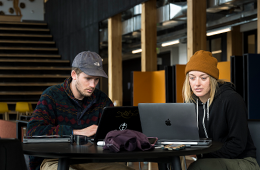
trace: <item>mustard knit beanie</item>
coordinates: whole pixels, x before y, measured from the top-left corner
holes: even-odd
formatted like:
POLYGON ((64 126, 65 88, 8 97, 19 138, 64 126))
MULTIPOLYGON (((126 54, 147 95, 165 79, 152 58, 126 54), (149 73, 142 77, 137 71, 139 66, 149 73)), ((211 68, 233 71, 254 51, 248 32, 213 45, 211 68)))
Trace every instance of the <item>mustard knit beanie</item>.
POLYGON ((218 62, 216 58, 212 56, 212 53, 207 51, 201 50, 196 52, 195 53, 190 59, 186 66, 185 71, 185 76, 188 72, 193 71, 200 71, 206 73, 211 76, 218 80, 219 78, 219 69, 217 68, 217 64, 218 62))

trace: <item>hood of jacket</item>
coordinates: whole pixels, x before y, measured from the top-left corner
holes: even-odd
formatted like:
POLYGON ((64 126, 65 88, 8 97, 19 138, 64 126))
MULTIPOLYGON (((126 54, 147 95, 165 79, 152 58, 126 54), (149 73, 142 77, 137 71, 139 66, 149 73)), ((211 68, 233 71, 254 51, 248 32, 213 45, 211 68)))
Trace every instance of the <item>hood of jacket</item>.
POLYGON ((216 89, 216 93, 214 97, 214 100, 220 96, 221 94, 227 91, 233 92, 234 90, 235 92, 235 87, 232 83, 228 82, 223 82, 225 83, 218 83, 218 88, 216 89))
MULTIPOLYGON (((208 125, 210 117, 210 111, 212 108, 212 104, 210 107, 209 104, 211 99, 209 98, 206 103, 202 103, 199 98, 195 96, 196 98, 196 107, 197 123, 197 127, 198 127, 200 132, 200 136, 202 136, 208 138, 209 136, 207 130, 209 125, 208 125), (201 122, 202 124, 198 123, 201 122)), ((222 95, 227 95, 233 93, 235 90, 235 88, 233 84, 229 82, 225 82, 223 83, 218 83, 218 87, 217 87, 215 95, 213 101, 215 103, 219 101, 222 95)))

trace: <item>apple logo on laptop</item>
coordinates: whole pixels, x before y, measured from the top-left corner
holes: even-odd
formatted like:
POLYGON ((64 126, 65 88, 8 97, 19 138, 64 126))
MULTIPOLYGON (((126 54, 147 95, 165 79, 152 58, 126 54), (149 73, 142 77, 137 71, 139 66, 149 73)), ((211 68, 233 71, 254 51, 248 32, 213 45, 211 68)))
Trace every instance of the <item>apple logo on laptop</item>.
POLYGON ((119 127, 119 131, 120 129, 121 131, 127 129, 127 124, 126 123, 122 123, 119 127))
POLYGON ((171 126, 171 122, 168 118, 165 122, 165 123, 167 126, 171 126))

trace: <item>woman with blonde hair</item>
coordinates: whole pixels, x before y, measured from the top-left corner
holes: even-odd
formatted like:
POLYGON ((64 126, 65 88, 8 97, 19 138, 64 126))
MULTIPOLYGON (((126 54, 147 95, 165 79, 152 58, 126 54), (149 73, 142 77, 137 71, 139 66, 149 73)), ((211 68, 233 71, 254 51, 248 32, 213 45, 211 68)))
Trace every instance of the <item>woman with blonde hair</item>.
POLYGON ((244 102, 241 96, 236 92, 232 83, 221 80, 219 80, 219 71, 217 67, 217 59, 213 57, 211 52, 200 50, 195 53, 190 59, 186 66, 185 70, 186 78, 183 87, 183 95, 185 103, 193 103, 196 105, 197 123, 200 138, 210 138, 214 141, 218 141, 223 143, 222 147, 220 150, 207 154, 197 155, 198 160, 193 163, 189 166, 189 170, 236 170, 241 169, 260 170, 259 166, 256 160, 256 150, 249 131, 247 121, 247 110, 244 102))

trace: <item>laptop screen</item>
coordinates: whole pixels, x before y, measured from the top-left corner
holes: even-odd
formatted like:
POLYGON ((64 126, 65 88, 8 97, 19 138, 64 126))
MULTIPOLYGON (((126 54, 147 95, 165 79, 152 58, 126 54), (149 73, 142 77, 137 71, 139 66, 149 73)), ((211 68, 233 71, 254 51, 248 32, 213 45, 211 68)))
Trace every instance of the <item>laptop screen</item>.
POLYGON ((195 105, 191 103, 139 103, 138 105, 140 116, 142 127, 142 132, 148 137, 156 137, 160 140, 199 140, 199 134, 197 126, 196 119, 195 105))
POLYGON ((142 132, 141 124, 139 114, 138 107, 136 106, 119 106, 115 107, 104 107, 103 110, 96 134, 94 138, 94 142, 102 141, 105 137, 108 132, 114 130, 122 130, 129 129, 137 131, 142 132))

